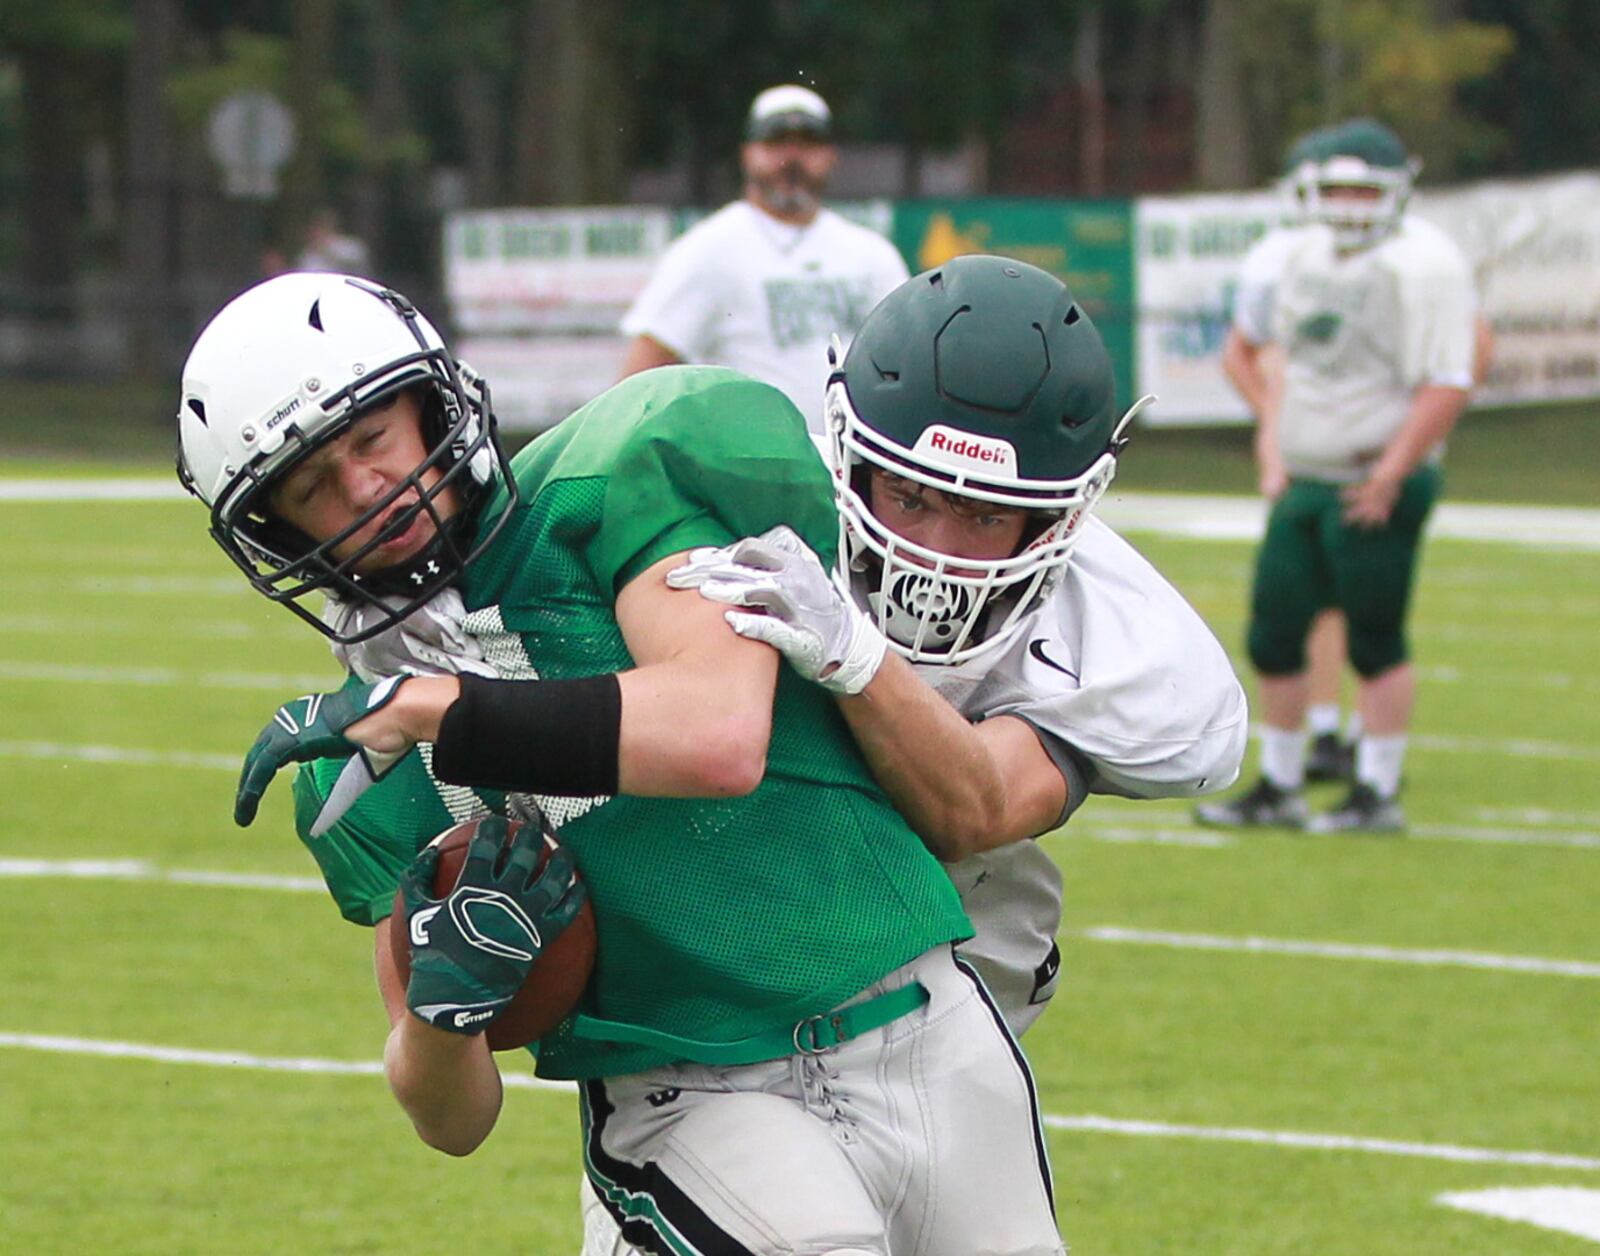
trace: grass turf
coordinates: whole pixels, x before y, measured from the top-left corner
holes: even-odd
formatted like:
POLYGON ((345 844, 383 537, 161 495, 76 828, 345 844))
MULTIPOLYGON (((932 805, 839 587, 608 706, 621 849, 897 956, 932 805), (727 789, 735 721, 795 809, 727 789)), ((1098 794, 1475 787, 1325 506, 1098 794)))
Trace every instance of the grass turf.
MULTIPOLYGON (((1094 800, 1047 843, 1068 884, 1064 991, 1028 1039, 1045 1113, 1599 1157, 1594 977, 1133 945, 1097 939, 1100 926, 1600 962, 1592 911, 1600 886, 1600 782, 1593 641, 1600 557, 1436 541, 1425 558, 1414 627, 1423 686, 1405 799, 1414 833, 1403 840, 1201 833, 1179 805, 1094 800)), ((200 509, 179 503, 0 505, 0 549, 9 595, 0 609, 0 859, 144 861, 151 866, 315 878, 314 864, 292 838, 286 789, 274 789, 250 832, 231 826, 232 763, 279 701, 336 674, 323 646, 291 618, 254 597, 204 534, 200 509), (181 762, 83 762, 83 746, 182 758, 181 762)), ((8 1248, 38 1252, 356 1252, 469 1226, 476 1252, 564 1253, 578 1249, 576 1104, 569 1094, 511 1090, 494 1137, 465 1162, 425 1151, 375 1075, 323 1076, 0 1047, 0 1122, 19 1154, 0 1178, 0 1224, 8 1248)), ((342 922, 322 893, 89 877, 8 878, 8 987, 0 1034, 38 1034, 273 1057, 376 1061, 384 1037, 365 932, 342 922)), ((1594 1245, 1544 1230, 1452 1212, 1433 1202, 1442 1191, 1553 1183, 1600 1188, 1600 1172, 1049 1128, 1062 1222, 1077 1256, 1154 1256, 1158 1253, 1577 1256, 1594 1245)), ((1135 537, 1235 648, 1240 635, 1249 546, 1135 537)))

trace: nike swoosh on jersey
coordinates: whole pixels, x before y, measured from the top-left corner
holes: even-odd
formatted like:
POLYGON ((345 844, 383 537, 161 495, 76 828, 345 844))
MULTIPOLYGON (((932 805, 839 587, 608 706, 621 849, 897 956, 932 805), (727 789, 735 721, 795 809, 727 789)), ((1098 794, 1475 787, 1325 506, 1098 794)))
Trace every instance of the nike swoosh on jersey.
POLYGON ((1067 675, 1076 681, 1080 679, 1079 675, 1047 656, 1044 652, 1044 639, 1040 638, 1031 641, 1028 648, 1030 654, 1039 662, 1062 673, 1067 675))

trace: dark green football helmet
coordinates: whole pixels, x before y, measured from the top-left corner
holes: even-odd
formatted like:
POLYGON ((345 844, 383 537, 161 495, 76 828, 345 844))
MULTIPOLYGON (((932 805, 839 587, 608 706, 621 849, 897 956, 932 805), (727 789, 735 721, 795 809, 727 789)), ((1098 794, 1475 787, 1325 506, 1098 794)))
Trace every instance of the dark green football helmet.
POLYGON ((1421 162, 1410 156, 1400 138, 1388 127, 1372 118, 1359 118, 1320 128, 1301 137, 1288 151, 1285 178, 1301 217, 1331 227, 1338 247, 1347 250, 1377 242, 1396 228, 1410 195, 1421 162), (1367 192, 1365 196, 1349 196, 1350 189, 1367 192), (1332 193, 1334 189, 1346 190, 1344 194, 1332 193))
POLYGON ((1111 482, 1127 421, 1117 408, 1112 364, 1095 326, 1060 279, 1008 257, 962 256, 906 281, 869 314, 828 385, 827 420, 841 526, 840 571, 867 603, 894 649, 915 661, 960 663, 1009 641, 1058 581, 1089 512, 1111 482), (928 550, 895 534, 870 511, 868 481, 874 467, 951 495, 1033 512, 1019 552, 995 561, 928 550))

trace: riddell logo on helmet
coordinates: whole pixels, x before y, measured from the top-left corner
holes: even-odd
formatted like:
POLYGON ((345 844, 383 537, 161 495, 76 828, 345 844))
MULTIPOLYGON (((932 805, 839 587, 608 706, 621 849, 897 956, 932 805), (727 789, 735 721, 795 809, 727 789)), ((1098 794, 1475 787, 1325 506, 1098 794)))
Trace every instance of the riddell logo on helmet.
POLYGON ((924 455, 930 463, 973 470, 998 471, 1015 477, 1017 460, 1014 446, 1001 439, 977 435, 940 425, 933 425, 924 430, 915 446, 915 452, 924 455))

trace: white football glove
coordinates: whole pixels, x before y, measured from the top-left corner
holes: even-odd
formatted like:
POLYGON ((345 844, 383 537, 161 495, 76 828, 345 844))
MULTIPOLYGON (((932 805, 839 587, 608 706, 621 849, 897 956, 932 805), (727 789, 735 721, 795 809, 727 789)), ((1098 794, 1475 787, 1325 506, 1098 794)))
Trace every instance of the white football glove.
MULTIPOLYGON (((392 675, 450 675, 468 673, 495 679, 498 673, 486 659, 479 641, 462 625, 466 614, 461 596, 454 588, 446 588, 401 622, 364 641, 353 644, 331 643, 332 651, 343 667, 368 683, 392 675)), ((358 629, 363 618, 374 609, 366 605, 344 603, 329 597, 322 618, 342 634, 358 629)))
POLYGON ((687 561, 667 574, 669 588, 697 590, 707 600, 748 610, 729 610, 724 616, 739 635, 768 644, 778 650, 801 676, 841 696, 860 693, 875 676, 885 655, 887 641, 847 593, 835 584, 812 549, 788 526, 778 526, 757 537, 742 540, 728 547, 692 550, 687 561))

